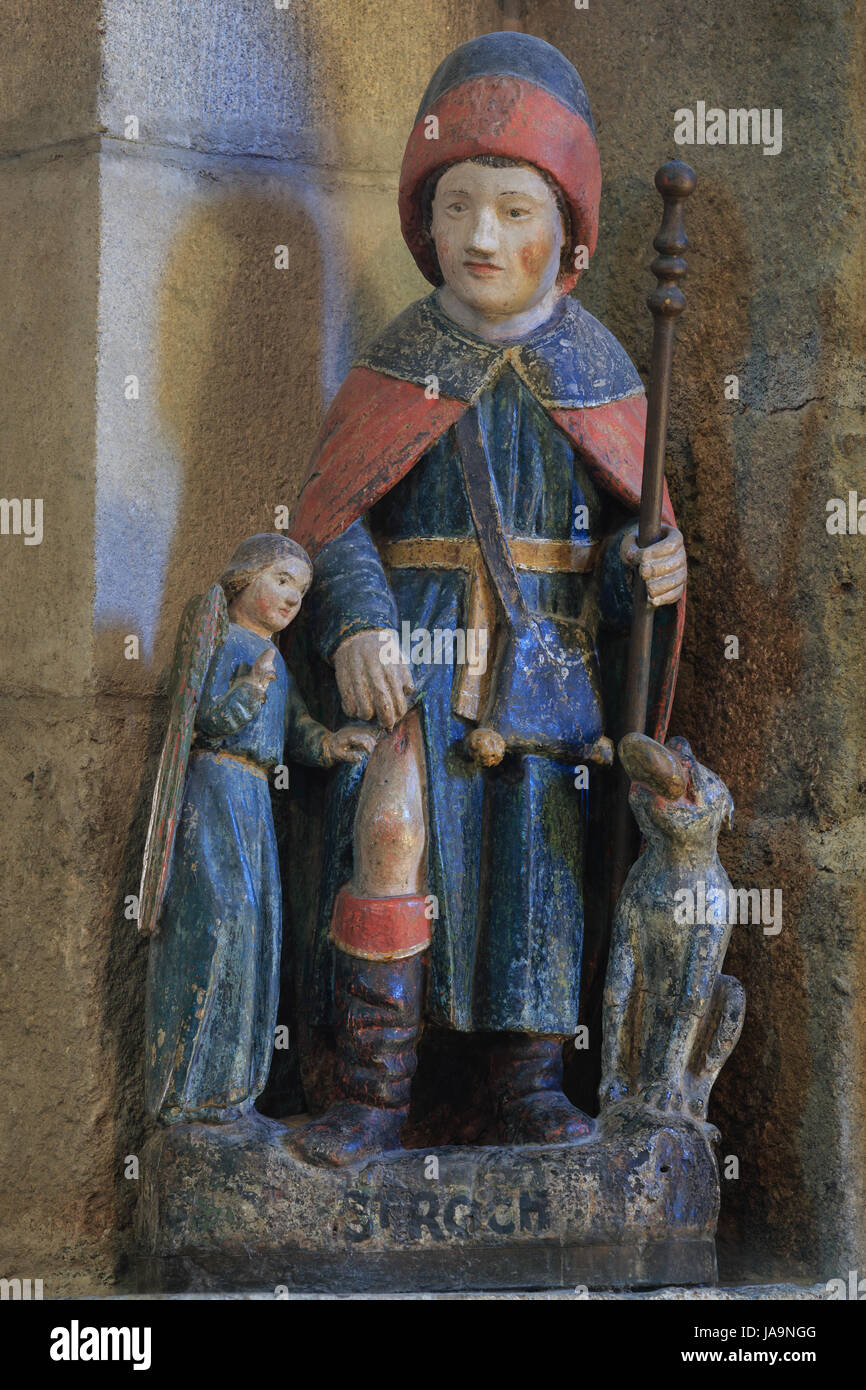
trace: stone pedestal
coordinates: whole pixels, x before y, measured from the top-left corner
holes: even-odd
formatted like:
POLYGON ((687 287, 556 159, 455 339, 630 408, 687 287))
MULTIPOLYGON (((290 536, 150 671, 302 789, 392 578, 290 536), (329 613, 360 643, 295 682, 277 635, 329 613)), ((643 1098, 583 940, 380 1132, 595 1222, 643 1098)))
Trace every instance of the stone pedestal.
POLYGON ((694 1124, 630 1107, 619 1107, 605 1115, 597 1134, 579 1145, 398 1151, 356 1168, 340 1171, 309 1167, 290 1157, 282 1142, 286 1127, 261 1119, 230 1127, 194 1125, 161 1130, 149 1138, 143 1154, 138 1229, 138 1281, 141 1291, 267 1287, 324 1291, 429 1290, 651 1286, 713 1283, 716 1276, 714 1236, 719 1203, 717 1167, 705 1131, 694 1124))

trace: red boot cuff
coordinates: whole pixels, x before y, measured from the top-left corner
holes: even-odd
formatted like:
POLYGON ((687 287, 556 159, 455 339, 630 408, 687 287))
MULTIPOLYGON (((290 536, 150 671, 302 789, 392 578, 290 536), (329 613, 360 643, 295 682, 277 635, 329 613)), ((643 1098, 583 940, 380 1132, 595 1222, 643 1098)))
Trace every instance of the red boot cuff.
POLYGON ((409 957, 426 949, 431 941, 431 922, 426 913, 426 897, 422 895, 407 895, 384 898, 366 898, 353 896, 344 886, 337 896, 333 914, 330 936, 335 946, 347 954, 369 960, 387 961, 409 957))

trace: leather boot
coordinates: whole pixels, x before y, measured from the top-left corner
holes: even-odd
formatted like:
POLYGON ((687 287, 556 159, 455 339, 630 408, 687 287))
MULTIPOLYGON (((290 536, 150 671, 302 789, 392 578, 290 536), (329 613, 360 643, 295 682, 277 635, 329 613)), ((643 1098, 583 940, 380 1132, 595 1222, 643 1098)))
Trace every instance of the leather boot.
POLYGON ((303 1161, 320 1166, 343 1167, 400 1147, 400 1137, 408 1114, 411 1083, 416 1067, 416 1044, 419 1026, 423 954, 386 962, 365 960, 336 950, 334 1001, 337 1048, 335 1077, 337 1098, 322 1116, 299 1127, 285 1143, 288 1150, 303 1161))
POLYGON ((506 1034, 493 1045, 490 1079, 497 1106, 503 1142, 511 1144, 554 1144, 571 1143, 584 1138, 594 1130, 594 1122, 570 1102, 562 1091, 563 1075, 562 1046, 557 1039, 521 1034, 506 1034))

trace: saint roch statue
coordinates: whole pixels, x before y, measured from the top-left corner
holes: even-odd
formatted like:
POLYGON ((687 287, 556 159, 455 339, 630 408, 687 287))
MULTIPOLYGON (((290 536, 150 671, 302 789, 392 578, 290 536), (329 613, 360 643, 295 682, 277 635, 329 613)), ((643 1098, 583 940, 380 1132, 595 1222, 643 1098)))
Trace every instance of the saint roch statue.
POLYGON ((665 493, 662 539, 640 551, 636 543, 646 403, 639 375, 621 346, 570 292, 596 243, 601 173, 589 102, 579 75, 557 48, 527 34, 489 33, 456 49, 437 69, 417 111, 400 177, 399 210, 404 238, 433 291, 398 315, 356 361, 326 415, 290 532, 313 558, 313 579, 292 652, 316 651, 318 700, 375 729, 376 747, 363 765, 344 764, 330 773, 314 882, 303 897, 311 918, 302 992, 313 1021, 331 1021, 336 1033, 335 1098, 327 1110, 291 1131, 290 1151, 310 1164, 343 1166, 398 1146, 407 1115, 421 1021, 489 1038, 489 1085, 504 1144, 570 1143, 590 1135, 594 1123, 563 1094, 563 1046, 598 998, 605 937, 612 816, 611 742, 618 730, 635 565, 656 607, 647 730, 663 742, 672 701, 684 615, 685 551, 665 493))

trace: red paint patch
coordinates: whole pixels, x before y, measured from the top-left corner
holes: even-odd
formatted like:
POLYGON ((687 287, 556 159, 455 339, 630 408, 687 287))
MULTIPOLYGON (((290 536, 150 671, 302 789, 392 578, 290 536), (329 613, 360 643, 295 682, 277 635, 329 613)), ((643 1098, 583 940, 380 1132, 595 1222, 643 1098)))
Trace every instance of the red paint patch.
POLYGON ((552 244, 547 237, 528 243, 521 248, 519 254, 520 263, 527 277, 536 281, 547 264, 552 250, 552 244))
POLYGON ((337 945, 351 954, 356 952, 369 957, 386 959, 418 951, 429 945, 431 938, 431 924, 426 914, 426 898, 422 895, 409 895, 378 899, 354 897, 344 887, 337 896, 332 923, 331 938, 337 945))
POLYGON ((463 413, 467 405, 444 396, 428 401, 423 387, 387 376, 367 368, 352 368, 332 403, 316 442, 308 478, 299 499, 291 533, 314 557, 323 546, 338 535, 396 484, 423 454, 463 413))

